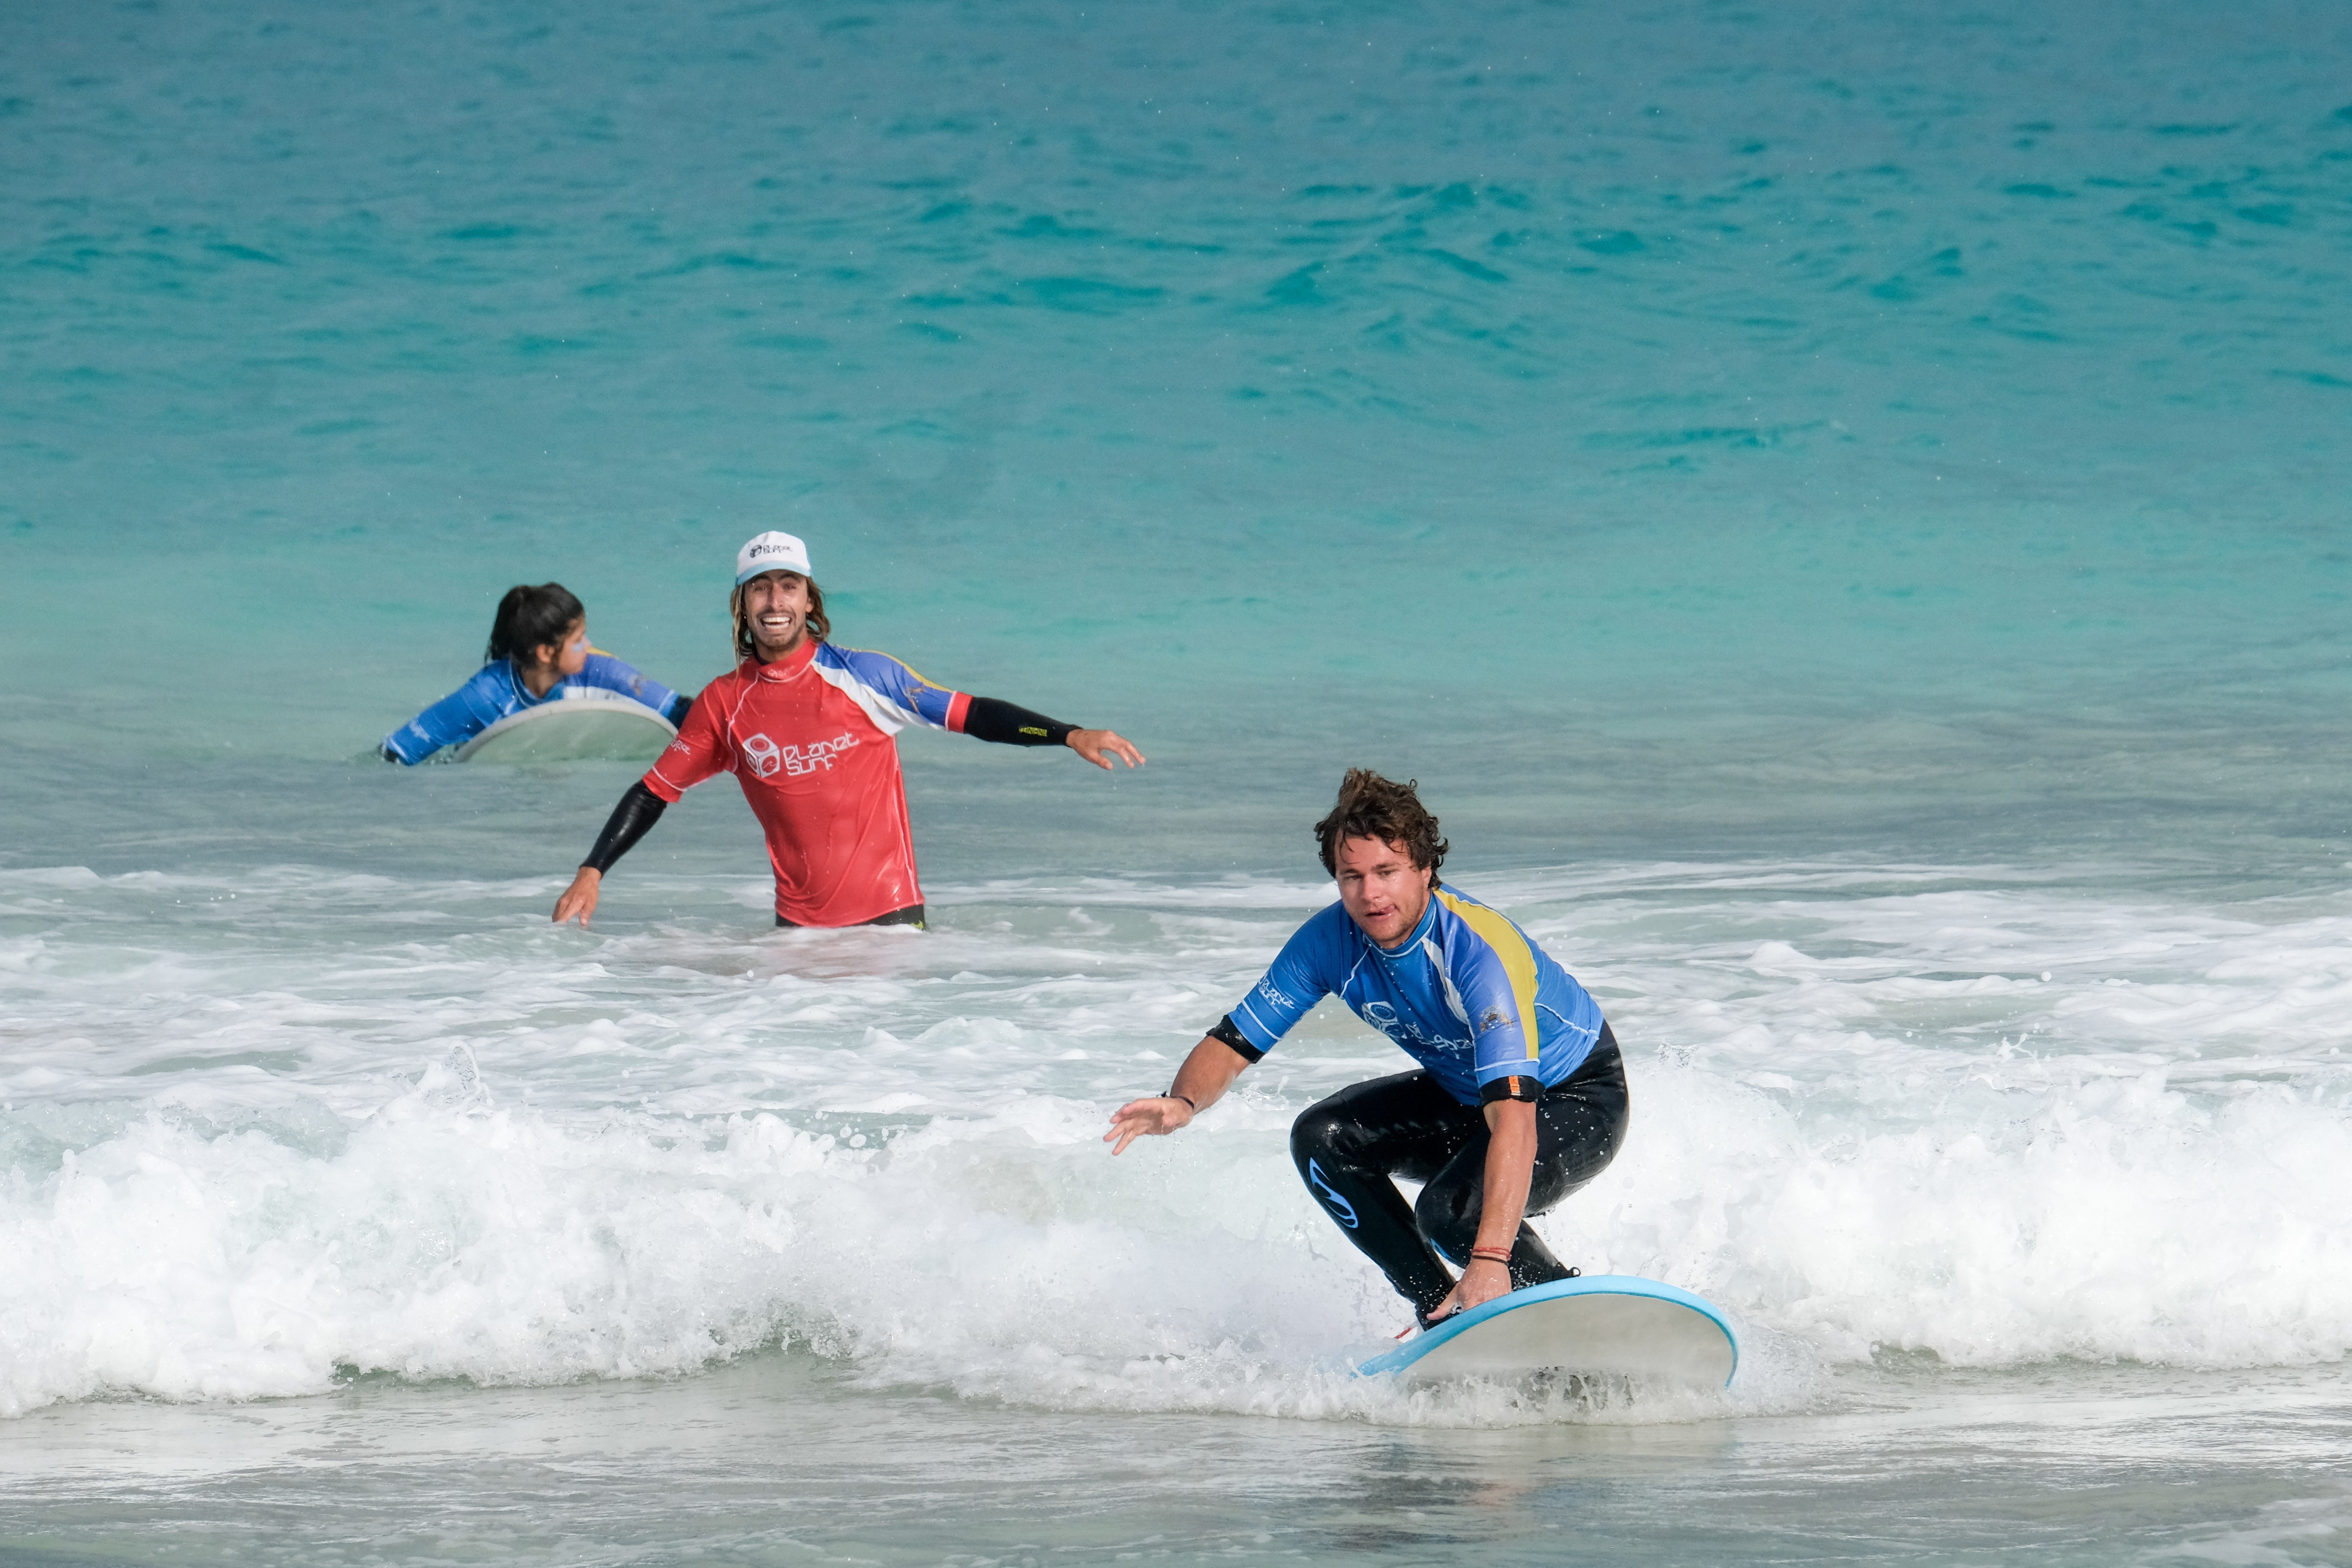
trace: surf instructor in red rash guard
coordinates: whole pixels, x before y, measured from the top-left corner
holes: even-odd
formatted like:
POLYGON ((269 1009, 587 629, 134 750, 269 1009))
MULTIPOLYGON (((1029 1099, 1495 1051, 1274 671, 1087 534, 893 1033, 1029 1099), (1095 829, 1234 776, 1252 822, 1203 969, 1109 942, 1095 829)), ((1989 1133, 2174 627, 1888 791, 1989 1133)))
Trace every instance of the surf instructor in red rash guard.
POLYGON ((721 772, 734 773, 764 831, 775 879, 778 926, 924 925, 924 910, 894 734, 911 723, 1014 745, 1065 745, 1106 770, 1118 759, 1135 768, 1146 761, 1136 746, 1111 731, 1076 728, 1004 702, 935 687, 890 655, 835 647, 803 542, 789 534, 768 531, 749 542, 739 553, 731 611, 740 665, 704 688, 674 742, 620 801, 552 914, 557 924, 576 919, 585 927, 598 901, 602 877, 687 789, 721 772))

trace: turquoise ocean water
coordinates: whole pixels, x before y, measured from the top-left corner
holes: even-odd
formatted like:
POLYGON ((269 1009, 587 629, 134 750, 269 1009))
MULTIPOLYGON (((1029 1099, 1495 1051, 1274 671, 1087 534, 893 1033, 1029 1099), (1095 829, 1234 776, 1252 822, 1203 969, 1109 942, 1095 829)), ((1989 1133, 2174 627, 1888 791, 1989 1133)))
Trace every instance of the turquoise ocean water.
POLYGON ((2352 1418, 2352 11, 2317 0, 2101 5, 1403 5, 17 4, 0 25, 0 1561, 686 1563, 1180 1560, 2343 1563, 2352 1418), (1196 1130, 1110 1163, 1094 1131, 1175 1060, 1325 897, 1305 832, 1351 762, 1419 778, 1455 843, 1449 874, 1519 919, 1600 995, 1628 1050, 1637 1120, 1623 1157, 1543 1226, 1571 1259, 1699 1289, 1740 1321, 1749 1357, 1723 1400, 1370 1389, 1343 1373, 1401 1312, 1295 1185, 1282 1134, 1300 1106, 1402 1059, 1348 1017, 1321 1015, 1196 1130), (373 742, 469 672, 505 586, 557 577, 586 600, 596 642, 688 690, 723 668, 732 552, 772 526, 807 537, 843 642, 893 651, 937 680, 1127 732, 1152 760, 1135 776, 929 734, 902 737, 932 931, 774 934, 750 816, 723 780, 688 798, 614 875, 593 931, 551 931, 544 915, 632 768, 384 767, 373 742))

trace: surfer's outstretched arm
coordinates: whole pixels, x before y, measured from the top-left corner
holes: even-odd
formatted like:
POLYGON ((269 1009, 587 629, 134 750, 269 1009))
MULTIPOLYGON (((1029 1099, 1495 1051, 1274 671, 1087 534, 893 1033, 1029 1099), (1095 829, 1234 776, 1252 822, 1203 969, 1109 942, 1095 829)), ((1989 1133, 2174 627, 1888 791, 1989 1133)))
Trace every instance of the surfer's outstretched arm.
POLYGON ((619 801, 571 885, 559 899, 551 918, 559 925, 576 918, 584 929, 598 901, 602 875, 656 823, 668 804, 639 780, 619 801))
POLYGON ((1223 1096, 1251 1060, 1214 1036, 1204 1037, 1187 1056, 1167 1094, 1131 1100, 1112 1114, 1112 1126, 1102 1141, 1113 1142, 1115 1156, 1141 1136, 1168 1134, 1190 1123, 1197 1114, 1223 1096))
POLYGON ((1538 1142, 1535 1102, 1508 1098, 1491 1100, 1483 1109, 1490 1134, 1484 1168, 1481 1207, 1469 1260, 1453 1291, 1430 1315, 1432 1321, 1471 1309, 1510 1291, 1509 1262, 1525 1213, 1538 1142))

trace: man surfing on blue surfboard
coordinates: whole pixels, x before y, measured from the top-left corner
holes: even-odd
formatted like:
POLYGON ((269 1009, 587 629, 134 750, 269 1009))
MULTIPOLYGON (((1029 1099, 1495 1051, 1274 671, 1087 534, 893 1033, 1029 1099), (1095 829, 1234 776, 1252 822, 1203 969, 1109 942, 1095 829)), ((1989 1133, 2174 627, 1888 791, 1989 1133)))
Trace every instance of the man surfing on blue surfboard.
POLYGON ((1621 1052, 1594 999, 1507 918, 1438 880, 1446 844, 1411 782, 1401 785, 1364 769, 1348 771, 1333 811, 1315 826, 1321 858, 1340 896, 1296 931, 1256 987, 1192 1050, 1167 1093, 1122 1105, 1105 1138, 1118 1154, 1140 1136, 1168 1134, 1192 1122, 1327 994, 1334 994, 1422 1064, 1421 1069, 1354 1085, 1309 1107, 1293 1125, 1292 1155, 1310 1192, 1413 1308, 1423 1328, 1519 1289, 1572 1277, 1524 1218, 1546 1211, 1605 1169, 1622 1142, 1629 1107, 1621 1052), (1408 1205, 1391 1177, 1425 1183, 1417 1203, 1408 1205))

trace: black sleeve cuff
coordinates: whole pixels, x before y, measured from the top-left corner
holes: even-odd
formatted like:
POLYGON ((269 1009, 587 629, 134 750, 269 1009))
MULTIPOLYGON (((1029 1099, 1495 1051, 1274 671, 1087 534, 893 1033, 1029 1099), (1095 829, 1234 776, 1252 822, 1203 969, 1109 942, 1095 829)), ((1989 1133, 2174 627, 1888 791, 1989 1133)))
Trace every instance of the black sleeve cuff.
POLYGON ((975 696, 971 699, 964 720, 964 734, 991 742, 1027 746, 1058 746, 1066 743, 1067 736, 1078 726, 1069 725, 999 700, 975 696))
POLYGON ((1492 1080, 1481 1086, 1479 1101, 1482 1106, 1507 1100, 1532 1103, 1540 1100, 1544 1086, 1539 1079, 1532 1076, 1512 1075, 1492 1080))
POLYGON ((1262 1059, 1265 1053, 1250 1043, 1227 1015, 1207 1032, 1207 1037, 1215 1039, 1242 1057, 1246 1064, 1254 1064, 1262 1059))

